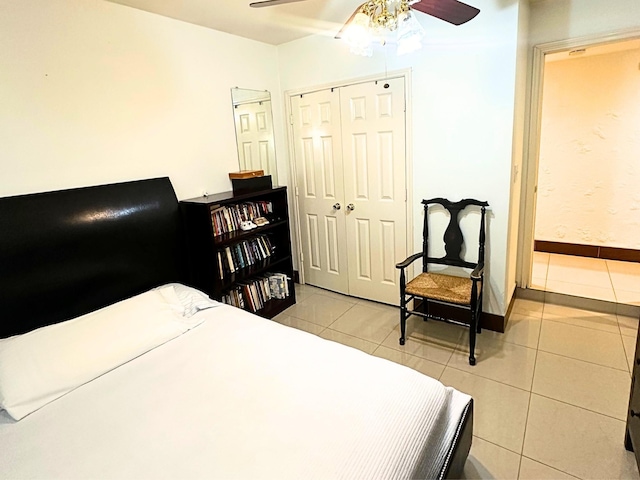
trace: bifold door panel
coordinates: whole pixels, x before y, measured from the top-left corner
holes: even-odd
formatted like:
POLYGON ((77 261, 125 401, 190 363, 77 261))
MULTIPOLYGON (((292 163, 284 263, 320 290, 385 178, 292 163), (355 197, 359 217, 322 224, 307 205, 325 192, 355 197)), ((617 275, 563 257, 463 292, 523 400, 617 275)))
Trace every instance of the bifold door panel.
POLYGON ((303 253, 303 269, 305 282, 335 291, 387 303, 397 304, 399 290, 395 264, 406 257, 406 187, 404 78, 365 83, 311 93, 292 98, 293 126, 303 253))

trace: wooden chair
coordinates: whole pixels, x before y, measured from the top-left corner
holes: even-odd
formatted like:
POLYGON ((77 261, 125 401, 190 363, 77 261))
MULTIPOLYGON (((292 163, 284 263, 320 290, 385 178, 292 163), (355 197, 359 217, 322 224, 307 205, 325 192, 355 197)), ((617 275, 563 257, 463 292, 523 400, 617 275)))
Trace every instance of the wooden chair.
POLYGON ((485 233, 485 214, 488 203, 472 199, 465 199, 455 203, 440 197, 422 201, 424 209, 423 251, 411 256, 395 266, 400 270, 400 323, 401 330, 400 345, 405 345, 406 323, 407 318, 412 315, 422 316, 425 320, 429 318, 469 327, 470 365, 475 365, 476 361, 474 354, 476 338, 476 332, 481 333, 479 317, 482 311, 482 298, 484 271, 485 233), (459 215, 466 208, 472 206, 480 207, 480 216, 479 248, 477 263, 467 262, 460 257, 464 240, 459 221, 459 215), (444 234, 445 254, 442 258, 429 257, 428 217, 431 204, 439 204, 449 212, 450 220, 444 234), (430 308, 434 304, 463 309, 469 311, 469 323, 459 319, 446 318, 429 312, 430 308), (429 272, 429 264, 434 264, 472 269, 468 276, 455 276, 448 274, 429 272), (423 263, 422 273, 406 284, 405 269, 418 259, 422 259, 423 263), (414 300, 413 310, 409 309, 408 304, 414 300), (421 300, 421 303, 416 305, 416 300, 421 300))

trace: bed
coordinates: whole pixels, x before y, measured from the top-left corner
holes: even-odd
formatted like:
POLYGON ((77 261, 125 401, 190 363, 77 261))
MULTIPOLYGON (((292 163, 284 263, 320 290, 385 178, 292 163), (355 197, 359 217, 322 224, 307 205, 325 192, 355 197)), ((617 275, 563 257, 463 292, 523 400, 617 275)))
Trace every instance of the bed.
POLYGON ((0 339, 0 478, 293 478, 459 478, 469 451, 472 437, 473 402, 472 398, 408 368, 213 301, 187 284, 183 228, 175 194, 168 177, 0 199, 0 339))

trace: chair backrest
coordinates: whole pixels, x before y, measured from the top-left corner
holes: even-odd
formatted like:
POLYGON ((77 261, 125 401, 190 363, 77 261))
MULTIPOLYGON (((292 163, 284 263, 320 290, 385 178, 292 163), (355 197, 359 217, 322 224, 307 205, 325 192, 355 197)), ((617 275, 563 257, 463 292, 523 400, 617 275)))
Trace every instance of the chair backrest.
POLYGON ((435 198, 428 200, 422 200, 425 210, 424 219, 423 242, 423 271, 428 272, 428 263, 470 268, 474 268, 479 264, 484 264, 485 236, 485 219, 486 207, 490 205, 485 201, 481 201, 473 199, 464 199, 457 202, 452 202, 443 198, 435 198), (469 206, 476 206, 481 207, 481 213, 479 239, 479 247, 477 263, 468 262, 461 258, 462 247, 464 242, 464 238, 459 223, 459 213, 469 206), (445 246, 445 256, 438 258, 428 256, 429 237, 428 218, 428 212, 430 204, 438 204, 445 208, 449 213, 450 217, 449 223, 444 234, 443 239, 445 246))

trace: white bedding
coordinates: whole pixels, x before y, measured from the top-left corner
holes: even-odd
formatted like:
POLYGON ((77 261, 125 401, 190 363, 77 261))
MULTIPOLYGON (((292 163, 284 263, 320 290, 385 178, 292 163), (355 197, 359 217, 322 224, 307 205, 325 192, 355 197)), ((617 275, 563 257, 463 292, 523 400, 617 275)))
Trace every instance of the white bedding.
POLYGON ((408 368, 223 305, 195 313, 204 323, 74 390, 17 422, 0 410, 0 478, 101 478, 159 479, 163 478, 282 479, 361 478, 365 479, 435 477, 440 469, 461 414, 471 398, 408 368))

